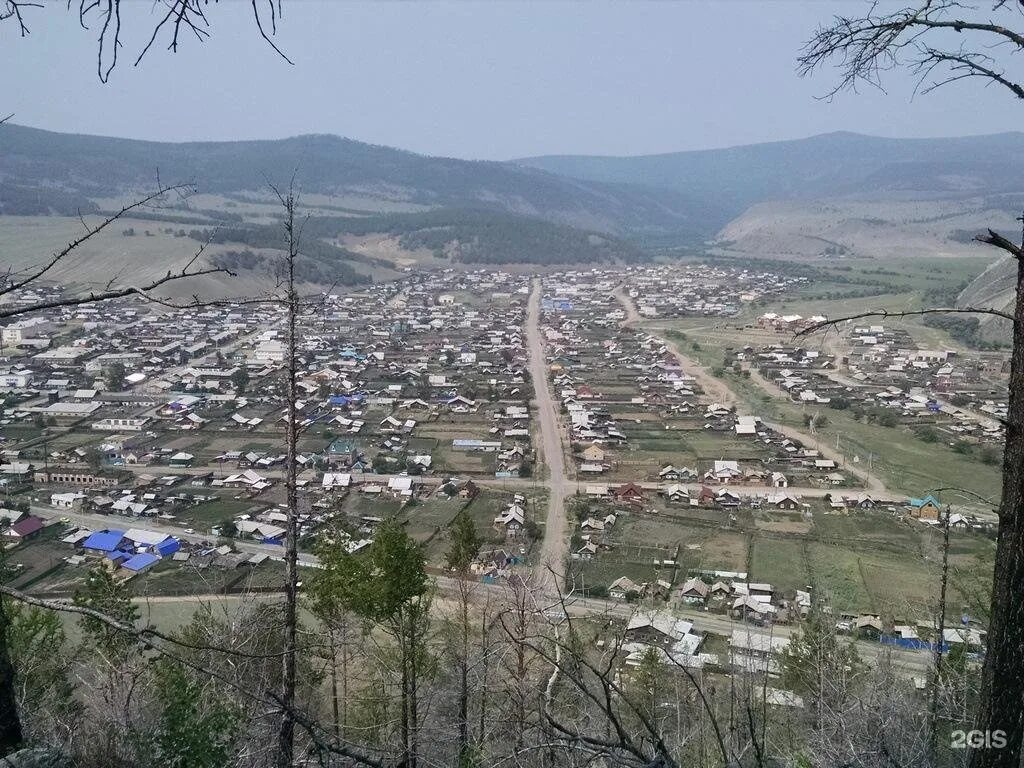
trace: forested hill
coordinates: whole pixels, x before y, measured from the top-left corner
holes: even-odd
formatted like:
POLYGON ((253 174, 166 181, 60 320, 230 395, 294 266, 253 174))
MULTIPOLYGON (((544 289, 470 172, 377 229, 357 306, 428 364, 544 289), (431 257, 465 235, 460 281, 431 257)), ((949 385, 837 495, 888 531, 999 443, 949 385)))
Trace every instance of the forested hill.
POLYGON ((91 208, 89 200, 152 188, 158 172, 164 182, 191 182, 202 192, 224 195, 266 195, 268 179, 283 184, 294 175, 306 196, 330 196, 321 204, 349 212, 376 213, 398 210, 416 211, 437 208, 482 209, 541 218, 548 221, 619 236, 683 240, 704 235, 708 213, 705 203, 678 190, 651 189, 638 185, 582 181, 512 164, 431 157, 328 135, 309 135, 279 140, 216 142, 164 143, 57 133, 10 124, 0 125, 0 212, 29 214, 50 212, 67 213, 78 207, 91 208))
MULTIPOLYGON (((333 245, 347 236, 386 235, 397 238, 399 247, 407 251, 426 251, 435 258, 466 264, 563 264, 632 261, 644 258, 644 252, 629 243, 604 235, 519 215, 478 209, 440 209, 421 213, 354 217, 316 216, 304 222, 304 255, 322 263, 353 258, 353 253, 333 245)), ((192 229, 188 235, 199 241, 240 244, 256 249, 276 248, 281 238, 279 225, 251 225, 192 229)))
POLYGON ((879 200, 895 196, 903 198, 989 196, 1015 195, 1014 205, 1024 190, 1024 133, 928 139, 897 139, 868 136, 847 132, 837 132, 800 139, 716 149, 629 157, 571 155, 533 157, 516 161, 521 165, 592 182, 636 184, 659 188, 680 190, 703 199, 708 209, 717 212, 719 226, 757 202, 791 199, 818 199, 845 196, 879 200))

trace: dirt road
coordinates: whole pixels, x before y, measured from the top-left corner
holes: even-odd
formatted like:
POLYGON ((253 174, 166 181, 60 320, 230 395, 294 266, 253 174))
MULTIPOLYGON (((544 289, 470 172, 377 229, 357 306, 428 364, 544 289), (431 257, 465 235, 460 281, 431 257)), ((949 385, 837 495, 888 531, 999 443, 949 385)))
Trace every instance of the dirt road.
MULTIPOLYGON (((727 384, 714 376, 696 361, 683 354, 677 345, 665 336, 663 328, 641 326, 643 319, 637 312, 633 301, 626 293, 624 287, 620 285, 613 291, 613 295, 622 305, 626 315, 623 325, 633 327, 638 326, 662 339, 670 351, 697 380, 708 397, 728 407, 738 406, 740 400, 727 384)), ((764 421, 765 425, 779 433, 804 445, 818 450, 822 457, 833 460, 839 465, 845 464, 845 456, 828 445, 819 441, 815 437, 795 428, 764 421)), ((878 476, 863 469, 846 464, 845 469, 860 479, 868 490, 880 494, 891 495, 885 484, 878 476)), ((775 399, 789 400, 787 395, 760 375, 756 369, 750 369, 751 380, 768 395, 775 399)))
MULTIPOLYGON (((713 376, 707 369, 694 359, 687 356, 675 342, 663 335, 658 336, 671 353, 687 371, 691 375, 696 379, 707 396, 715 402, 728 407, 736 405, 737 399, 733 392, 719 379, 713 376)), ((622 325, 630 327, 641 326, 643 319, 637 311, 634 303, 625 291, 624 286, 620 285, 612 293, 622 306, 626 314, 626 319, 622 325)), ((653 334, 656 329, 641 328, 653 334)))
POLYGON ((526 339, 529 357, 529 369, 533 386, 540 433, 538 444, 540 449, 539 464, 542 460, 548 471, 548 512, 540 554, 535 565, 536 578, 540 579, 546 590, 554 591, 556 584, 549 578, 552 571, 562 577, 567 559, 569 538, 566 528, 565 498, 569 490, 565 470, 564 457, 556 407, 548 380, 544 346, 540 331, 540 315, 542 290, 540 278, 534 278, 526 318, 526 339))

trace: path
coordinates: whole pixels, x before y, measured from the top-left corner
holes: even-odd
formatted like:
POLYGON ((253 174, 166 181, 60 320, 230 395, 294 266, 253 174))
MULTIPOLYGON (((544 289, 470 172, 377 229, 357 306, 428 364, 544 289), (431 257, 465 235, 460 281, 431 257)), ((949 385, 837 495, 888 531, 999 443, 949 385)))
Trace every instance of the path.
MULTIPOLYGON (((730 408, 738 403, 735 395, 724 382, 714 376, 698 361, 684 354, 677 344, 672 340, 660 334, 658 338, 665 344, 669 351, 687 370, 697 381, 705 393, 715 402, 730 408)), ((622 306, 626 314, 626 320, 621 324, 626 327, 636 327, 653 333, 652 329, 642 328, 643 319, 637 311, 634 302, 626 293, 623 285, 619 285, 612 294, 622 306)))
POLYGON ((534 569, 545 585, 553 591, 560 585, 548 582, 550 573, 562 574, 568 555, 569 537, 566 528, 565 498, 569 490, 566 475, 557 411, 547 376, 548 369, 540 327, 542 287, 540 278, 534 278, 526 318, 526 339, 529 357, 529 367, 540 429, 540 456, 548 470, 548 512, 540 554, 534 569))

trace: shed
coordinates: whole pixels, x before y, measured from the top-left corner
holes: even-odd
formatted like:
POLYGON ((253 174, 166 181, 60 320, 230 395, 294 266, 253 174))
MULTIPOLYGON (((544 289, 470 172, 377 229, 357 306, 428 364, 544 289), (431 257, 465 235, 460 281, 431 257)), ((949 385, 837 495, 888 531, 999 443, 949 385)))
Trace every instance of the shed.
POLYGON ((140 553, 130 558, 121 565, 126 569, 135 572, 141 572, 151 567, 161 559, 159 556, 151 553, 140 553))

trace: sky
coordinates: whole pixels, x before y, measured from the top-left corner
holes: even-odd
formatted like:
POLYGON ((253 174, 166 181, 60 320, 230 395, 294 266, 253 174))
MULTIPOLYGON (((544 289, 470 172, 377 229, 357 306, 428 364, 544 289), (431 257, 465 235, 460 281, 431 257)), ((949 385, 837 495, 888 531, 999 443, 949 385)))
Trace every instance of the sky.
POLYGON ((275 138, 308 133, 329 133, 428 154, 477 159, 506 159, 545 154, 635 155, 790 139, 839 130, 898 137, 951 136, 1017 130, 1020 106, 998 89, 960 83, 914 99, 909 76, 891 76, 885 93, 869 89, 822 101, 833 82, 830 71, 802 80, 795 72, 795 58, 804 40, 835 13, 863 10, 864 3, 845 0, 737 0, 650 2, 355 2, 348 0, 285 0, 275 41, 295 64, 284 63, 258 36, 247 0, 224 0, 209 7, 211 39, 201 44, 188 37, 174 54, 158 43, 138 67, 132 66, 163 6, 151 0, 123 0, 124 45, 119 65, 105 85, 96 74, 96 29, 83 30, 62 1, 51 0, 47 8, 25 10, 31 34, 22 39, 9 21, 0 25, 0 114, 14 113, 13 122, 52 130, 170 141, 275 138))

